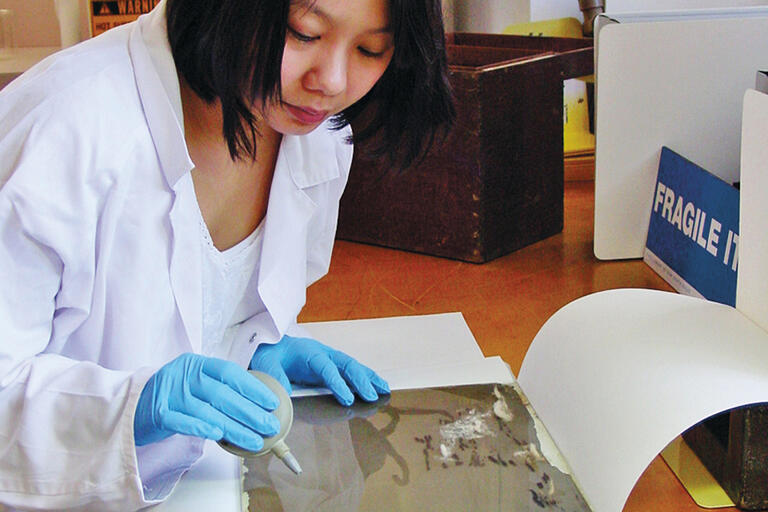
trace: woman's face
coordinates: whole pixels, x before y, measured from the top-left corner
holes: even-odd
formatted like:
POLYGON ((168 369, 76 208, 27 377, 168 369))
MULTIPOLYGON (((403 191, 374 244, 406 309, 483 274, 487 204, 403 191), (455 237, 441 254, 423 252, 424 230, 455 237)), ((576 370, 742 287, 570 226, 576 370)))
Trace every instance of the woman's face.
POLYGON ((388 0, 295 0, 291 5, 281 72, 282 100, 280 104, 268 107, 265 116, 270 127, 282 134, 304 134, 311 131, 327 118, 344 110, 368 93, 385 71, 393 55, 394 44, 390 26, 388 0))

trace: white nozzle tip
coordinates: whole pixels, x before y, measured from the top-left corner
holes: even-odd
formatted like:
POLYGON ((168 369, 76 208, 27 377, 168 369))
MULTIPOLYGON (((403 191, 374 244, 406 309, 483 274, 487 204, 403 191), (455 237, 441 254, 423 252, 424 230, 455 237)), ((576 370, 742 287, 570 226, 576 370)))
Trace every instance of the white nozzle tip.
POLYGON ((290 452, 286 452, 281 458, 281 459, 289 469, 297 475, 302 473, 302 469, 298 462, 295 458, 290 452))

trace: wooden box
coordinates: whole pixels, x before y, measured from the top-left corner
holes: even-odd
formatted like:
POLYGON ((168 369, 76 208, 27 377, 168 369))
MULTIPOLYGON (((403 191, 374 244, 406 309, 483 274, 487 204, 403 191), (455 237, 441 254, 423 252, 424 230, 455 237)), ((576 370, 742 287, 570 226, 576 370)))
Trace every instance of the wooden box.
POLYGON ((365 159, 356 151, 347 188, 341 200, 338 238, 408 250, 478 263, 490 260, 560 232, 563 226, 563 80, 590 74, 593 69, 593 41, 588 39, 461 33, 447 35, 450 76, 457 102, 457 120, 453 129, 439 145, 435 145, 424 160, 401 173, 392 173, 379 162, 365 159))
POLYGON ((720 484, 739 509, 752 511, 768 510, 768 404, 759 404, 740 408, 718 415, 699 424, 683 434, 683 438, 720 484))

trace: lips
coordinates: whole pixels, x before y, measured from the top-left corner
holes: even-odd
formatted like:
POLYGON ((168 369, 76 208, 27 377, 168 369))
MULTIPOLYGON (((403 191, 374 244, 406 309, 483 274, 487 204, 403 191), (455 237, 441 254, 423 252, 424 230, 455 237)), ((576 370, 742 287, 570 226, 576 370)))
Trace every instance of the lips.
POLYGON ((285 106, 292 116, 299 122, 303 124, 316 124, 321 122, 327 117, 328 111, 324 110, 317 110, 307 107, 300 107, 286 103, 285 106))

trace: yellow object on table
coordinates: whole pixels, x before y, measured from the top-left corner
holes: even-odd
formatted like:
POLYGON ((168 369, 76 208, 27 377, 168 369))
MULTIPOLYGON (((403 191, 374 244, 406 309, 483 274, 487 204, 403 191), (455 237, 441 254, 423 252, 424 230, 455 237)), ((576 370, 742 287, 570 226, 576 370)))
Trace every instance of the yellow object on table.
POLYGON ((661 456, 679 480, 691 497, 701 508, 718 508, 733 507, 734 503, 696 455, 680 436, 679 436, 662 451, 661 456))

